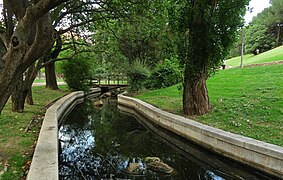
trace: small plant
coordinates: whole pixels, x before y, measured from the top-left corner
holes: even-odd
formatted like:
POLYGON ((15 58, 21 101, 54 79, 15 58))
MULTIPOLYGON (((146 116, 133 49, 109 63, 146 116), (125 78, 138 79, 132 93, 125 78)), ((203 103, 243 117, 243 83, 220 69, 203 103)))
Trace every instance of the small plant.
POLYGON ((127 70, 127 75, 129 79, 128 84, 129 82, 129 91, 132 92, 137 92, 141 90, 145 87, 145 81, 150 77, 151 73, 148 66, 147 66, 145 62, 138 60, 137 60, 132 64, 130 65, 128 71, 127 70))
POLYGON ((176 84, 181 82, 183 78, 182 79, 182 74, 183 74, 178 62, 178 59, 173 57, 174 58, 169 59, 165 59, 163 63, 158 64, 154 70, 150 78, 147 83, 147 88, 151 88, 156 89, 168 87, 176 84))
POLYGON ((62 65, 62 66, 64 77, 65 82, 67 83, 70 89, 78 91, 80 90, 85 91, 89 90, 90 86, 91 88, 91 84, 90 77, 91 77, 90 68, 89 64, 85 61, 81 59, 73 59, 69 61, 65 61, 62 65))

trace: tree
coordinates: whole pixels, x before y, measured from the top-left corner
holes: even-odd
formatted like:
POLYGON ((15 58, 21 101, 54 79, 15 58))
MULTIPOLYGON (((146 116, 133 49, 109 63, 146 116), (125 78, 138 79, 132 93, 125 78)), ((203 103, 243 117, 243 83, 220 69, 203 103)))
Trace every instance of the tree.
POLYGON ((131 88, 129 89, 136 91, 143 86, 144 82, 150 74, 149 68, 153 69, 157 63, 162 63, 166 57, 169 59, 174 52, 175 47, 172 40, 172 34, 169 30, 167 23, 168 22, 167 15, 165 10, 164 1, 159 0, 151 1, 147 0, 128 9, 128 15, 126 18, 114 20, 104 23, 100 23, 94 36, 96 43, 96 48, 104 52, 99 55, 102 60, 106 59, 109 66, 114 67, 111 69, 119 69, 122 73, 127 74, 131 88))
POLYGON ((266 22, 269 27, 270 32, 276 37, 276 46, 278 46, 282 45, 282 37, 283 29, 282 31, 283 23, 283 1, 281 0, 273 0, 271 1, 272 6, 270 7, 271 9, 270 17, 267 19, 270 20, 266 22))
POLYGON ((266 8, 260 13, 255 17, 253 18, 252 22, 248 25, 246 33, 246 44, 245 48, 247 52, 252 53, 256 50, 254 49, 259 49, 261 53, 269 50, 275 47, 282 45, 283 21, 283 2, 280 0, 272 0, 271 5, 270 7, 266 8))
MULTIPOLYGON (((116 9, 112 7, 112 3, 107 1, 87 0, 82 1, 80 0, 76 0, 67 2, 64 0, 65 3, 56 7, 51 14, 51 18, 53 22, 51 27, 50 17, 48 19, 49 27, 52 32, 52 38, 44 38, 51 40, 48 48, 37 51, 38 55, 33 62, 39 59, 35 67, 32 66, 24 75, 22 73, 17 80, 16 87, 13 89, 12 98, 13 111, 22 112, 24 107, 24 103, 27 95, 29 95, 28 102, 32 104, 31 87, 32 83, 34 80, 39 69, 45 66, 46 70, 47 87, 58 90, 55 72, 55 61, 69 59, 82 52, 76 50, 76 45, 86 45, 86 43, 77 43, 75 39, 80 39, 84 36, 82 32, 87 32, 88 28, 87 24, 92 22, 95 20, 102 18, 100 12, 107 12, 112 15, 116 9), (69 48, 72 48, 74 52, 70 57, 58 58, 60 52, 69 48), (71 35, 73 41, 69 41, 63 44, 61 37, 67 32, 71 35), (53 48, 52 47, 53 42, 56 42, 53 48)), ((4 3, 4 15, 5 23, 7 26, 7 33, 13 34, 14 27, 17 23, 12 13, 12 8, 9 3, 4 3)), ((34 34, 36 30, 35 26, 29 34, 34 34)), ((32 36, 28 43, 33 42, 32 36)), ((4 66, 1 60, 0 65, 4 66)), ((29 4, 29 0, 25 2, 29 4)), ((32 3, 31 5, 26 5, 32 7, 32 3)))
POLYGON ((49 11, 67 0, 55 0, 51 1, 45 0, 35 0, 31 2, 27 0, 4 0, 4 27, 1 27, 0 37, 4 45, 5 45, 6 53, 1 59, 0 80, 1 87, 0 88, 0 112, 1 112, 16 84, 28 67, 30 66, 48 50, 52 45, 54 41, 54 37, 52 24, 51 24, 49 11))
POLYGON ((54 60, 58 58, 60 52, 66 50, 67 48, 71 48, 75 46, 77 39, 84 39, 89 37, 84 37, 85 33, 89 32, 89 28, 94 21, 101 18, 99 13, 105 11, 103 8, 106 6, 106 3, 102 1, 92 0, 87 0, 83 1, 77 0, 73 0, 75 1, 70 1, 56 7, 56 9, 51 13, 53 27, 58 30, 56 35, 56 43, 54 47, 50 49, 44 62, 46 82, 46 87, 54 90, 58 89, 55 70, 55 62, 54 60), (61 39, 69 35, 67 42, 61 39))
POLYGON ((245 47, 246 52, 250 53, 254 53, 255 50, 259 48, 260 52, 264 52, 269 50, 275 47, 275 38, 269 34, 268 29, 267 27, 262 24, 258 23, 255 22, 255 23, 250 24, 246 30, 245 37, 246 42, 245 47))
POLYGON ((232 44, 236 34, 236 31, 242 22, 242 18, 245 12, 245 5, 249 2, 245 0, 227 1, 225 0, 195 0, 191 1, 178 1, 173 4, 171 10, 171 26, 178 31, 178 53, 182 63, 185 67, 184 73, 183 108, 184 113, 188 115, 202 115, 209 111, 210 107, 209 98, 206 83, 207 78, 216 70, 217 70, 227 54, 229 49, 232 44))

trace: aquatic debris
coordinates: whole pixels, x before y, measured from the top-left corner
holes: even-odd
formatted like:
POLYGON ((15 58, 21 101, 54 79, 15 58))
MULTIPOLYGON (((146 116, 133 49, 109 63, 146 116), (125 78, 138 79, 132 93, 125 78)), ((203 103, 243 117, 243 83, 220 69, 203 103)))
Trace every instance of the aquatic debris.
POLYGON ((156 162, 161 162, 161 159, 158 157, 146 157, 144 160, 145 163, 156 162))
POLYGON ((127 169, 130 173, 132 173, 140 168, 140 167, 139 163, 130 163, 127 169))
POLYGON ((103 106, 103 101, 101 100, 100 100, 93 102, 94 107, 95 106, 99 106, 99 107, 103 106))
POLYGON ((147 168, 153 171, 158 172, 170 174, 173 170, 173 168, 166 164, 167 163, 162 162, 160 158, 158 157, 146 157, 144 160, 147 166, 147 168))
POLYGON ((103 93, 102 95, 100 95, 99 99, 101 99, 105 98, 110 97, 112 96, 111 92, 107 92, 103 93))
POLYGON ((164 173, 169 174, 172 172, 173 172, 173 168, 166 164, 166 163, 159 161, 156 161, 148 163, 147 164, 148 169, 152 170, 152 171, 164 173))

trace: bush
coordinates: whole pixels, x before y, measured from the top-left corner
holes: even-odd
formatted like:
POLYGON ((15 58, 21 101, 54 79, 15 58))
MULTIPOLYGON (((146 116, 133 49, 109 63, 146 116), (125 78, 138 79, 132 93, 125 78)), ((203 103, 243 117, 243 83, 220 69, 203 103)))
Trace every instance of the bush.
POLYGON ((81 59, 71 59, 73 60, 66 61, 62 63, 62 68, 65 82, 67 83, 70 89, 78 91, 82 90, 83 91, 87 91, 91 87, 91 83, 90 78, 91 77, 90 68, 89 64, 85 61, 81 59))
POLYGON ((175 58, 171 58, 170 60, 166 58, 162 64, 158 64, 154 70, 147 83, 147 88, 152 88, 154 89, 168 87, 176 84, 182 82, 183 77, 182 74, 183 74, 178 62, 179 61, 175 58))
POLYGON ((151 73, 148 67, 144 62, 138 60, 133 63, 133 64, 129 66, 129 68, 127 72, 129 88, 130 93, 131 92, 137 92, 143 89, 145 86, 144 84, 146 80, 150 77, 151 73))

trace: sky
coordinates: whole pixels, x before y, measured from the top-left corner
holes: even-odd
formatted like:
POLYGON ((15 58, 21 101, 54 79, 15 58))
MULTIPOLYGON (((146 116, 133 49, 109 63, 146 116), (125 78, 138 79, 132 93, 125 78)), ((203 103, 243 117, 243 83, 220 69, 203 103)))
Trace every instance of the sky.
POLYGON ((245 17, 245 21, 247 25, 252 19, 252 18, 262 11, 267 7, 270 6, 269 1, 271 0, 251 0, 249 4, 249 7, 254 9, 253 10, 251 13, 247 11, 245 17))

